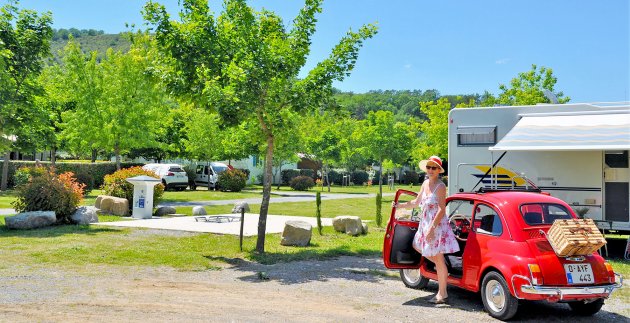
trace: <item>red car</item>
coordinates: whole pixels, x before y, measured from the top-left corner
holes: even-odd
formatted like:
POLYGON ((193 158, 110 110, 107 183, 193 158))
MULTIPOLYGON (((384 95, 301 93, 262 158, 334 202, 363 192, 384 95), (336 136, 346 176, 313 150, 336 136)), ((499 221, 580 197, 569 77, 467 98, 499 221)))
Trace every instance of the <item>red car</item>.
MULTIPOLYGON (((596 252, 588 256, 558 257, 546 237, 546 233, 555 219, 566 219, 577 218, 568 204, 545 193, 530 191, 482 191, 475 193, 458 193, 446 199, 446 213, 460 245, 460 252, 445 255, 449 273, 448 284, 475 292, 480 292, 485 309, 491 316, 503 320, 511 319, 517 312, 520 300, 543 300, 568 303, 573 311, 582 315, 592 315, 598 312, 611 293, 622 286, 622 276, 613 272, 613 267, 596 252)), ((420 289, 427 286, 429 279, 437 280, 437 275, 433 264, 412 248, 412 239, 418 227, 418 210, 392 208, 384 240, 383 258, 386 268, 400 269, 401 278, 406 286, 420 289)), ((395 195, 395 202, 404 202, 416 198, 416 193, 400 189, 395 195)))

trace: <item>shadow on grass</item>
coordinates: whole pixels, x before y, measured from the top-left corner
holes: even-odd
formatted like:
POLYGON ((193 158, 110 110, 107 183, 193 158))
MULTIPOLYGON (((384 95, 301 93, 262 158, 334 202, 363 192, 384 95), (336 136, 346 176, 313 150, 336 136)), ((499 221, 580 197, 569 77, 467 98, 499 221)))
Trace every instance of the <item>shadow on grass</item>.
POLYGON ((9 229, 5 226, 0 226, 0 237, 18 237, 41 238, 46 238, 60 236, 70 234, 78 234, 93 235, 102 233, 117 232, 121 230, 117 228, 112 228, 98 227, 86 225, 72 225, 69 224, 65 225, 55 225, 43 228, 26 230, 19 230, 9 229))

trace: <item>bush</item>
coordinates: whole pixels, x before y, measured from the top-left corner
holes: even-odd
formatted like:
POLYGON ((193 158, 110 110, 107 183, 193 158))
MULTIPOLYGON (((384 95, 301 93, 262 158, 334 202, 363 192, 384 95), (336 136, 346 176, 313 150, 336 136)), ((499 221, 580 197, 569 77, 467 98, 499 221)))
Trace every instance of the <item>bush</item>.
POLYGON ((300 176, 300 170, 296 169, 285 169, 287 170, 282 170, 281 173, 282 182, 284 185, 288 185, 294 177, 300 176))
POLYGON ((366 171, 362 170, 358 170, 360 171, 356 171, 352 172, 351 177, 352 182, 356 185, 362 185, 368 181, 369 179, 369 175, 366 171))
POLYGON ((183 168, 187 175, 189 186, 193 187, 196 175, 196 165, 192 164, 189 164, 183 167, 183 168))
POLYGON ((54 211, 56 214, 57 222, 70 223, 70 216, 75 212, 77 207, 82 202, 85 185, 77 182, 72 172, 68 172, 58 175, 51 171, 45 170, 41 172, 37 169, 35 169, 27 182, 22 184, 17 187, 17 198, 13 205, 17 212, 40 211, 54 211))
POLYGON ((22 166, 15 172, 14 176, 14 183, 16 187, 25 184, 29 182, 32 177, 38 177, 43 175, 48 172, 48 169, 41 167, 34 167, 22 166))
MULTIPOLYGON (((133 184, 129 183, 126 179, 132 177, 144 175, 159 179, 160 177, 152 171, 142 169, 140 166, 136 166, 128 168, 122 169, 111 174, 105 176, 102 189, 104 190, 106 195, 125 198, 129 201, 129 207, 132 211, 133 203, 133 193, 134 189, 133 184)), ((161 200, 164 190, 164 185, 161 183, 154 186, 153 207, 157 206, 161 200)))
MULTIPOLYGON (((116 171, 116 167, 115 163, 109 162, 99 162, 95 163, 85 162, 66 162, 58 161, 55 166, 55 173, 71 172, 75 174, 75 177, 78 182, 86 185, 85 190, 89 190, 103 186, 105 175, 111 174, 116 171)), ((8 180, 8 187, 10 188, 16 186, 15 179, 15 174, 21 167, 35 167, 35 161, 29 161, 13 160, 9 161, 8 180)), ((125 168, 135 166, 142 166, 142 164, 134 163, 122 163, 120 167, 125 168)), ((48 161, 42 161, 41 164, 43 168, 50 169, 52 164, 48 161)), ((0 171, 0 180, 2 176, 0 171)))
POLYGON ((247 175, 243 171, 236 169, 227 170, 219 174, 217 183, 218 187, 221 191, 227 191, 238 192, 242 190, 246 186, 247 182, 247 175))
POLYGON ((402 179, 402 183, 405 184, 409 184, 418 185, 420 181, 418 173, 414 171, 406 171, 403 176, 402 179))
POLYGON ((239 171, 243 172, 246 176, 246 178, 249 178, 250 174, 250 170, 248 169, 244 169, 238 168, 239 171))
MULTIPOLYGON (((336 185, 341 185, 342 183, 343 175, 337 171, 331 170, 328 173, 328 180, 332 183, 336 185)), ((324 178, 324 182, 327 184, 325 177, 324 178)))
POLYGON ((307 176, 312 178, 315 179, 315 171, 312 169, 299 169, 299 175, 302 176, 307 176))
POLYGON ((313 187, 315 183, 312 177, 306 176, 298 176, 294 178, 293 178, 290 183, 290 187, 294 190, 301 191, 306 191, 313 187))

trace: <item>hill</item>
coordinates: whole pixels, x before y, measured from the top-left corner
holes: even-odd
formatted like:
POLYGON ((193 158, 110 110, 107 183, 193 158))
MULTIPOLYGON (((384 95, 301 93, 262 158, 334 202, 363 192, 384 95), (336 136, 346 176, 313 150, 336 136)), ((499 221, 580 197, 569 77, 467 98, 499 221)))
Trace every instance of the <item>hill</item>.
POLYGON ((103 31, 97 31, 92 29, 88 30, 80 30, 73 28, 67 30, 63 29, 53 30, 53 37, 51 43, 51 54, 53 55, 53 59, 58 62, 60 61, 61 53, 71 37, 70 34, 80 45, 82 50, 87 53, 97 50, 99 59, 105 56, 104 55, 109 47, 116 51, 128 51, 130 47, 130 41, 122 34, 104 34, 103 31))

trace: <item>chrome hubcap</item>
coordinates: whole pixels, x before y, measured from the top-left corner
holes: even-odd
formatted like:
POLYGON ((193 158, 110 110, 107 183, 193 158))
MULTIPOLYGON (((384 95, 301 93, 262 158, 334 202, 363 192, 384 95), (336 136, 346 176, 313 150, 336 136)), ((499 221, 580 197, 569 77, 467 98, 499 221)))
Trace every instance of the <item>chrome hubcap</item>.
POLYGON ((403 273, 406 279, 409 283, 415 284, 419 282, 421 278, 421 276, 419 270, 420 269, 405 269, 404 268, 403 273))
POLYGON ((486 294, 486 298, 488 305, 492 311, 496 312, 500 312, 504 308, 506 301, 505 291, 501 285, 498 281, 492 280, 487 284, 485 292, 486 294))

